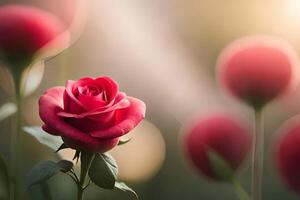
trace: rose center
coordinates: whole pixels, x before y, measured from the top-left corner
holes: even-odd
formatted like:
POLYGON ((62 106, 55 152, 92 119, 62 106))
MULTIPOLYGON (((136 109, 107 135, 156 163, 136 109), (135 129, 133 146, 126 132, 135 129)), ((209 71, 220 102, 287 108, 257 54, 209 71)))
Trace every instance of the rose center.
POLYGON ((107 96, 106 91, 101 88, 98 87, 94 85, 85 85, 87 86, 82 86, 78 87, 78 90, 80 94, 87 96, 100 96, 103 101, 107 101, 108 100, 107 96))
POLYGON ((81 94, 88 96, 96 96, 100 94, 101 92, 98 87, 97 87, 93 85, 86 85, 88 86, 79 87, 78 90, 81 94))

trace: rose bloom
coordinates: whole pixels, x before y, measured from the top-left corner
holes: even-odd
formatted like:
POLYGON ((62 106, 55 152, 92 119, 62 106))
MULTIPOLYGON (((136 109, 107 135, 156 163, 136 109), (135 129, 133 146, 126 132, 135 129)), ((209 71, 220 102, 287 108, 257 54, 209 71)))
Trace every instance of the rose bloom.
POLYGON ((76 81, 68 81, 65 87, 54 87, 47 90, 39 99, 39 111, 41 119, 44 122, 43 129, 50 134, 61 136, 65 143, 71 148, 78 150, 94 152, 104 152, 109 150, 118 144, 119 138, 129 132, 143 120, 145 116, 145 105, 141 100, 128 96, 124 93, 119 91, 118 84, 109 77, 100 77, 96 78, 86 77, 76 81))
POLYGON ((48 44, 52 42, 51 47, 51 52, 55 49, 63 48, 69 40, 68 34, 63 34, 65 37, 60 37, 66 30, 65 26, 57 17, 50 13, 34 7, 22 5, 13 4, 0 7, 0 59, 11 67, 19 67, 24 68, 33 62, 37 53, 48 44))
POLYGON ((296 116, 286 122, 279 132, 279 137, 276 138, 275 147, 275 161, 277 169, 282 179, 287 186, 291 189, 296 192, 300 195, 300 155, 300 116, 296 116))
POLYGON ((241 122, 240 122, 233 117, 223 114, 216 114, 211 116, 197 120, 188 130, 186 135, 184 139, 184 146, 185 152, 188 157, 195 168, 200 174, 204 175, 209 178, 215 180, 220 180, 215 173, 208 156, 208 151, 212 151, 217 154, 234 170, 238 168, 247 155, 250 150, 252 142, 251 141, 251 136, 248 131, 241 122))
POLYGON ((217 65, 218 69, 217 74, 221 87, 225 88, 229 93, 255 107, 260 108, 270 101, 284 93, 294 90, 298 84, 299 78, 299 61, 296 51, 286 42, 280 39, 268 36, 254 36, 241 38, 229 44, 221 53, 218 59, 217 65))

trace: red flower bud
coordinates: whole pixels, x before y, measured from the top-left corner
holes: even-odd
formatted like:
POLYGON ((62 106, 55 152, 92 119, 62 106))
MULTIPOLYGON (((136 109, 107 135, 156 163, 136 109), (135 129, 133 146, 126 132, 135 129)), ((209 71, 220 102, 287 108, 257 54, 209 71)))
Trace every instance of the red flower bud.
POLYGON ((294 49, 284 41, 277 38, 262 36, 258 36, 254 37, 248 37, 239 39, 231 43, 224 49, 220 55, 217 63, 218 71, 218 77, 223 87, 236 97, 246 102, 255 107, 261 107, 278 96, 287 91, 295 88, 298 83, 298 72, 297 72, 299 65, 298 57, 294 49))
POLYGON ((212 165, 209 158, 209 151, 213 151, 227 163, 232 169, 234 171, 239 167, 251 148, 251 136, 248 132, 246 128, 240 122, 234 118, 224 114, 218 114, 198 121, 190 128, 184 140, 185 144, 185 150, 187 155, 190 159, 197 170, 202 174, 209 178, 216 180, 220 180, 216 174, 212 165))
MULTIPOLYGON (((57 39, 66 29, 60 20, 55 16, 47 12, 34 7, 18 5, 9 5, 0 7, 0 59, 11 67, 27 67, 31 63, 38 52, 47 45, 57 39)), ((63 40, 58 41, 54 44, 51 44, 51 48, 60 48, 60 45, 65 46, 67 38, 63 40)))
POLYGON ((300 115, 287 121, 284 125, 279 132, 280 134, 276 141, 275 146, 275 160, 278 171, 281 177, 287 186, 291 189, 300 194, 300 115))

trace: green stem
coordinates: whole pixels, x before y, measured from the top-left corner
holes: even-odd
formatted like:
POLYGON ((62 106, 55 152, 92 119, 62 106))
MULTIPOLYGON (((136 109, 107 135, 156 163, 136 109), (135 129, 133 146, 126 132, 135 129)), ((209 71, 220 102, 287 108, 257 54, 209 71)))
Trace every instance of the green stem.
POLYGON ((18 73, 14 73, 15 95, 15 102, 17 106, 17 111, 15 115, 15 119, 13 121, 13 126, 14 124, 13 130, 11 136, 10 149, 11 147, 10 156, 11 176, 10 195, 10 199, 14 199, 16 200, 21 199, 20 188, 20 180, 19 161, 21 158, 20 153, 22 152, 20 151, 21 147, 20 145, 21 137, 22 119, 22 101, 23 99, 21 89, 21 78, 22 72, 16 72, 18 73))
POLYGON ((93 160, 94 160, 95 155, 92 155, 88 161, 88 167, 84 168, 85 167, 81 167, 80 178, 79 182, 77 186, 78 190, 77 191, 77 200, 83 200, 83 198, 85 186, 84 187, 85 180, 87 176, 88 172, 93 160))
POLYGON ((83 191, 82 187, 78 186, 77 199, 78 200, 83 200, 83 191))
POLYGON ((253 142, 252 163, 252 199, 255 200, 261 200, 262 181, 263 171, 263 163, 264 157, 263 159, 264 153, 264 128, 263 123, 264 125, 263 118, 263 114, 262 109, 255 109, 255 132, 253 138, 253 142))
POLYGON ((246 192, 242 186, 237 180, 233 180, 232 184, 240 200, 250 200, 250 198, 247 192, 246 192))

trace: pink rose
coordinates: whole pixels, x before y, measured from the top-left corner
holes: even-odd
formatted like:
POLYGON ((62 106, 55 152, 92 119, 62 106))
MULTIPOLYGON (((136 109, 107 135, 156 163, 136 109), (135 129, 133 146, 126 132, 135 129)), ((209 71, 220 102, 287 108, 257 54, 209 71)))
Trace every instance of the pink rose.
POLYGON ((68 81, 65 87, 54 87, 47 90, 39 99, 39 110, 40 116, 44 123, 43 128, 48 133, 61 136, 65 143, 70 147, 78 150, 82 150, 94 152, 105 152, 117 145, 120 137, 126 134, 139 124, 145 115, 145 105, 141 100, 128 96, 124 93, 119 91, 118 85, 115 81, 108 77, 100 77, 96 78, 86 77, 76 81, 68 81))

